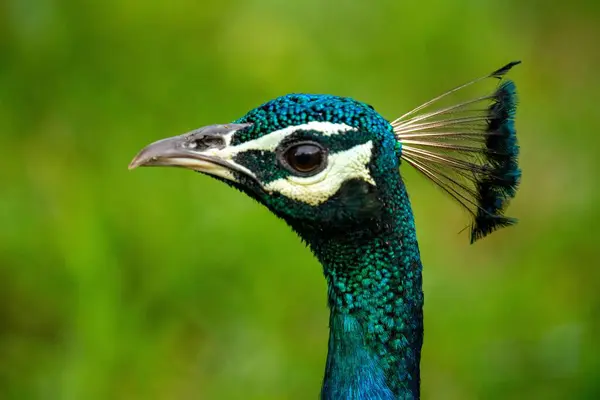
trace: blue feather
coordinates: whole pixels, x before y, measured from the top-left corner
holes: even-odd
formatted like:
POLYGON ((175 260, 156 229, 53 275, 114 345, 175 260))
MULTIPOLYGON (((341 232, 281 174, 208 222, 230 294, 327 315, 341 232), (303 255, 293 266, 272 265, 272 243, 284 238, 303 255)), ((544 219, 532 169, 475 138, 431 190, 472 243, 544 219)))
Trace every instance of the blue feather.
POLYGON ((514 118, 517 102, 515 84, 511 81, 507 81, 501 84, 494 95, 494 102, 489 108, 489 121, 487 131, 486 149, 484 153, 487 157, 486 164, 490 170, 489 174, 484 175, 477 183, 479 207, 471 233, 471 243, 499 228, 515 224, 517 220, 503 215, 510 199, 514 197, 521 177, 521 171, 517 162, 519 150, 514 123, 514 118))
POLYGON ((387 384, 384 370, 379 363, 379 358, 369 347, 365 342, 363 329, 355 317, 348 314, 333 312, 330 318, 330 327, 329 350, 325 376, 321 392, 321 398, 331 400, 361 399, 394 400, 395 396, 387 384))

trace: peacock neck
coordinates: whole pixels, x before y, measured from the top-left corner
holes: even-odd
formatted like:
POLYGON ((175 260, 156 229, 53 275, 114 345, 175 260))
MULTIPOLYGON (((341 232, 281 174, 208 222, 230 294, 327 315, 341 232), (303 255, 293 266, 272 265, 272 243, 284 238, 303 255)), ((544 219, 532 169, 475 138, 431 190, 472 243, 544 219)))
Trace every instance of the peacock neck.
POLYGON ((330 309, 330 329, 329 348, 325 376, 321 395, 322 399, 418 399, 420 388, 419 364, 423 335, 423 316, 422 267, 415 232, 412 212, 404 187, 400 182, 384 205, 377 220, 341 234, 320 235, 307 241, 323 265, 328 285, 328 301, 330 309))

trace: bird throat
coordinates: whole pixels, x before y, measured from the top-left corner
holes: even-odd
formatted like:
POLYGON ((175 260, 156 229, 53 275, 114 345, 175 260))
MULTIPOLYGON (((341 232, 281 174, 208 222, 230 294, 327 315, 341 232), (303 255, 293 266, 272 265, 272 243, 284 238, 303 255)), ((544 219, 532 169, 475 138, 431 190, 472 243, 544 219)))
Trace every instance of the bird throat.
POLYGON ((330 333, 327 363, 321 397, 325 399, 418 399, 420 391, 419 363, 423 336, 423 314, 422 269, 410 203, 403 184, 399 181, 395 186, 376 220, 340 235, 325 234, 314 236, 307 241, 317 257, 321 261, 328 284, 328 301, 330 309, 330 333))

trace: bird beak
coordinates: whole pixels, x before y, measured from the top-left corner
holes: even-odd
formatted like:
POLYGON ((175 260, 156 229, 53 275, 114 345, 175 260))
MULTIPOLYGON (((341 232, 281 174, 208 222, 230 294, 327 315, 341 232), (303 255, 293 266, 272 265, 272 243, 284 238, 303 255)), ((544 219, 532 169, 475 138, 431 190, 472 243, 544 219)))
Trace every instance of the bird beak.
POLYGON ((252 124, 228 124, 226 125, 213 125, 197 129, 185 134, 157 141, 143 148, 134 158, 129 165, 130 170, 140 167, 178 167, 185 168, 231 180, 236 181, 233 172, 236 171, 248 175, 248 171, 243 170, 232 161, 227 148, 234 133, 239 130, 247 127, 252 124))

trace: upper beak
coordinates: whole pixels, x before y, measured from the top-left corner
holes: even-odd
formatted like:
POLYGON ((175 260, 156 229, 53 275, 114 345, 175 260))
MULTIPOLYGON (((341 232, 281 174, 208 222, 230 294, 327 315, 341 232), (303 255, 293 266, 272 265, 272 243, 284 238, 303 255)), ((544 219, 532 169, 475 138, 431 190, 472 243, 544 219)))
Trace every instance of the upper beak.
POLYGON ((161 166, 182 167, 217 176, 231 180, 235 180, 232 172, 235 171, 247 174, 248 171, 243 171, 226 157, 227 152, 223 151, 230 141, 232 134, 238 130, 248 127, 251 124, 230 124, 226 125, 213 125, 197 129, 189 133, 157 141, 143 148, 134 158, 129 165, 129 170, 142 166, 161 166))

